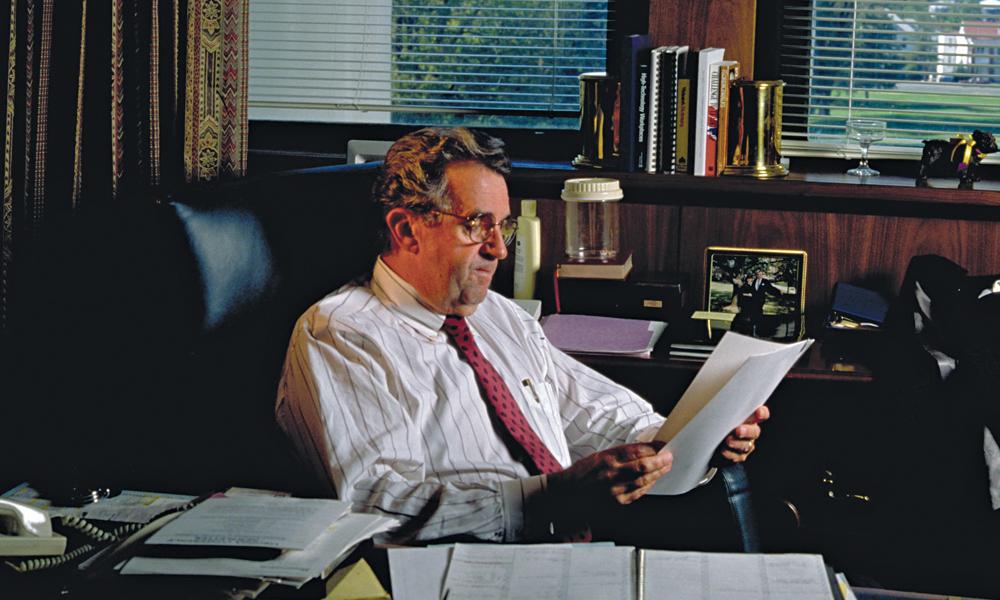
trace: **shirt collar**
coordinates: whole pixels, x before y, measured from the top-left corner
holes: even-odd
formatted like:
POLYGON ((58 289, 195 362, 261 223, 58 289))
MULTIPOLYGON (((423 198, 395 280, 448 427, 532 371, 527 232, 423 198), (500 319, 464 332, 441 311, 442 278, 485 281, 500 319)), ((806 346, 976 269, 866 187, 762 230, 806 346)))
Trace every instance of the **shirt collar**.
POLYGON ((372 290, 382 303, 399 311, 404 320, 420 333, 431 338, 436 338, 440 332, 446 317, 427 308, 421 301, 415 288, 396 273, 378 256, 372 275, 372 290))

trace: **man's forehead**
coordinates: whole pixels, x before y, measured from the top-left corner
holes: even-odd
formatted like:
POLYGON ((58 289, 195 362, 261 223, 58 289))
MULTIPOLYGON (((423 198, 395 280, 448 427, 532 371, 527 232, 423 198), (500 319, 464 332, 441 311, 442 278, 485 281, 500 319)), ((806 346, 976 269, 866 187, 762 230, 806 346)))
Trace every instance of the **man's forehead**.
POLYGON ((510 214, 508 191, 505 180, 502 175, 478 163, 470 162, 452 163, 447 168, 449 194, 452 201, 452 210, 464 214, 491 214, 495 217, 504 218, 510 214))

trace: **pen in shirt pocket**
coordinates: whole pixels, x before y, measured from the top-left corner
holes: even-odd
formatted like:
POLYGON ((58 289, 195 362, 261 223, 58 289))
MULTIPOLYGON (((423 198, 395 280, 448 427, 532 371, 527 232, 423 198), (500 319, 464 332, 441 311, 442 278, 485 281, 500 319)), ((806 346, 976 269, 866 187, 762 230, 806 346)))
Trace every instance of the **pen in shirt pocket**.
POLYGON ((521 381, 523 386, 530 389, 532 396, 537 403, 541 404, 542 400, 533 382, 530 378, 526 378, 521 381))

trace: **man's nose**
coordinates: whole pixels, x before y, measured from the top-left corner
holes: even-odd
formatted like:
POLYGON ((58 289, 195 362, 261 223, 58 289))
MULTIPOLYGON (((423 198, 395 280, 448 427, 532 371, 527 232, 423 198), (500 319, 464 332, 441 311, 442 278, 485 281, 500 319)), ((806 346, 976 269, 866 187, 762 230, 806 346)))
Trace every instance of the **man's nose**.
POLYGON ((482 246, 482 252, 487 255, 494 257, 498 260, 504 260, 508 254, 507 246, 500 232, 500 226, 495 226, 491 229, 490 236, 484 242, 482 246))

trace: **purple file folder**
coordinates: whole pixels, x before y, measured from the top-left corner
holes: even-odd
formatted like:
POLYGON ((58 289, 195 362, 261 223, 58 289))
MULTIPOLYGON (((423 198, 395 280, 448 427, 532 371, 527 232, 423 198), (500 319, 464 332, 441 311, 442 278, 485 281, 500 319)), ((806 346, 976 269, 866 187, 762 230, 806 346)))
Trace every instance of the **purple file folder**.
POLYGON ((645 356, 649 355, 666 326, 664 322, 583 315, 553 314, 543 318, 541 322, 546 335, 552 344, 566 352, 634 355, 645 356))

